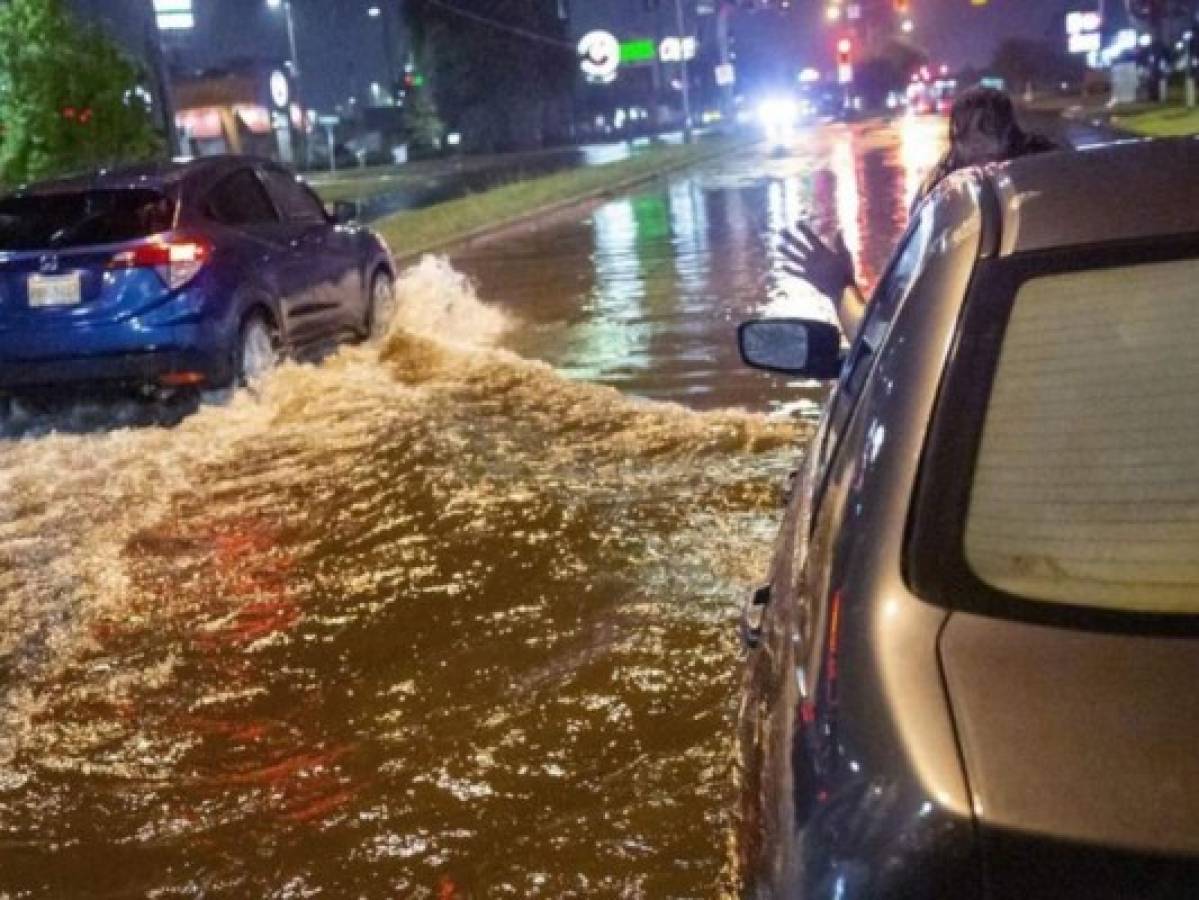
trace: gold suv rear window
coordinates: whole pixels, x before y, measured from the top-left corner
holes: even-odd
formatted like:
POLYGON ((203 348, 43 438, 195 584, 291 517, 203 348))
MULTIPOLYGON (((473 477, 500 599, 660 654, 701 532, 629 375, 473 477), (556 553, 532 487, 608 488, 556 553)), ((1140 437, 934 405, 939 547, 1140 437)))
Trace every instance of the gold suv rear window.
POLYGON ((967 562, 981 580, 1005 592, 1035 600, 1138 612, 1199 613, 1199 261, 1185 261, 1065 274, 1030 280, 1019 291, 1004 339, 973 481, 964 543, 967 562))

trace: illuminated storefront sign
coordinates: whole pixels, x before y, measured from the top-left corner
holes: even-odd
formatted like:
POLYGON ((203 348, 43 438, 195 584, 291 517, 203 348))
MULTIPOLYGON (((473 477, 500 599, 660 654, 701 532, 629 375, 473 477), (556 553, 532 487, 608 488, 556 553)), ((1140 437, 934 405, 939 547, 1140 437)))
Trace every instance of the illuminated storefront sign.
POLYGON ((621 45, 615 36, 605 31, 592 31, 585 35, 578 44, 578 53, 580 57, 580 67, 585 77, 591 81, 605 83, 615 80, 621 62, 621 45))

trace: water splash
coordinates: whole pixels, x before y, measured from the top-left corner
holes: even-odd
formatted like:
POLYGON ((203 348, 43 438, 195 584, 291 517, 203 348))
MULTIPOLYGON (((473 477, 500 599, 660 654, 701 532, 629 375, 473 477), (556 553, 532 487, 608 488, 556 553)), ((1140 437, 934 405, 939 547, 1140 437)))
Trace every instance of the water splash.
POLYGON ((420 335, 454 345, 475 348, 493 345, 496 339, 511 327, 511 321, 501 310, 481 302, 474 286, 467 277, 455 271, 445 257, 427 255, 417 264, 401 274, 396 285, 398 309, 392 324, 392 333, 420 335))
POLYGON ((10 849, 0 869, 0 890, 95 891, 250 893, 326 888, 421 895, 446 882, 504 897, 696 892, 719 878, 734 654, 728 622, 736 596, 761 572, 775 520, 776 486, 801 434, 793 424, 735 412, 700 414, 562 378, 554 370, 491 346, 510 324, 443 261, 428 259, 398 279, 398 320, 380 348, 348 348, 319 367, 289 365, 226 405, 205 407, 174 428, 113 428, 89 434, 29 434, 0 444, 0 811, 10 849), (99 877, 86 861, 102 848, 118 865, 99 877))

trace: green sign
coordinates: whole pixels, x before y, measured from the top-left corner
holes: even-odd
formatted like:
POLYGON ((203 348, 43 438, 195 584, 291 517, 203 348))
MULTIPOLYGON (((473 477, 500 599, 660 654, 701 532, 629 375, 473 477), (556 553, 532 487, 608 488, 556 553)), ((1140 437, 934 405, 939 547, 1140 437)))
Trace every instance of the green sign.
POLYGON ((632 65, 646 63, 652 63, 656 57, 656 49, 654 41, 650 39, 638 39, 620 43, 620 61, 622 65, 632 65))

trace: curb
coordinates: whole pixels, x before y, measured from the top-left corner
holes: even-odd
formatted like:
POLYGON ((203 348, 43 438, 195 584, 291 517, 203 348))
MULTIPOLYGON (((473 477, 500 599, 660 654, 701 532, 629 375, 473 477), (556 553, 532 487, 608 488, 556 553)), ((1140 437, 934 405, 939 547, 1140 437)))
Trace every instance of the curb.
POLYGON ((748 146, 750 142, 733 141, 732 145, 683 161, 677 161, 652 171, 632 176, 602 187, 593 189, 582 194, 530 210, 509 218, 483 226, 425 247, 417 251, 394 255, 394 262, 399 265, 417 262, 425 255, 459 249, 482 240, 497 237, 504 232, 518 229, 544 217, 559 215, 597 200, 625 192, 633 188, 695 165, 706 163, 748 146))

